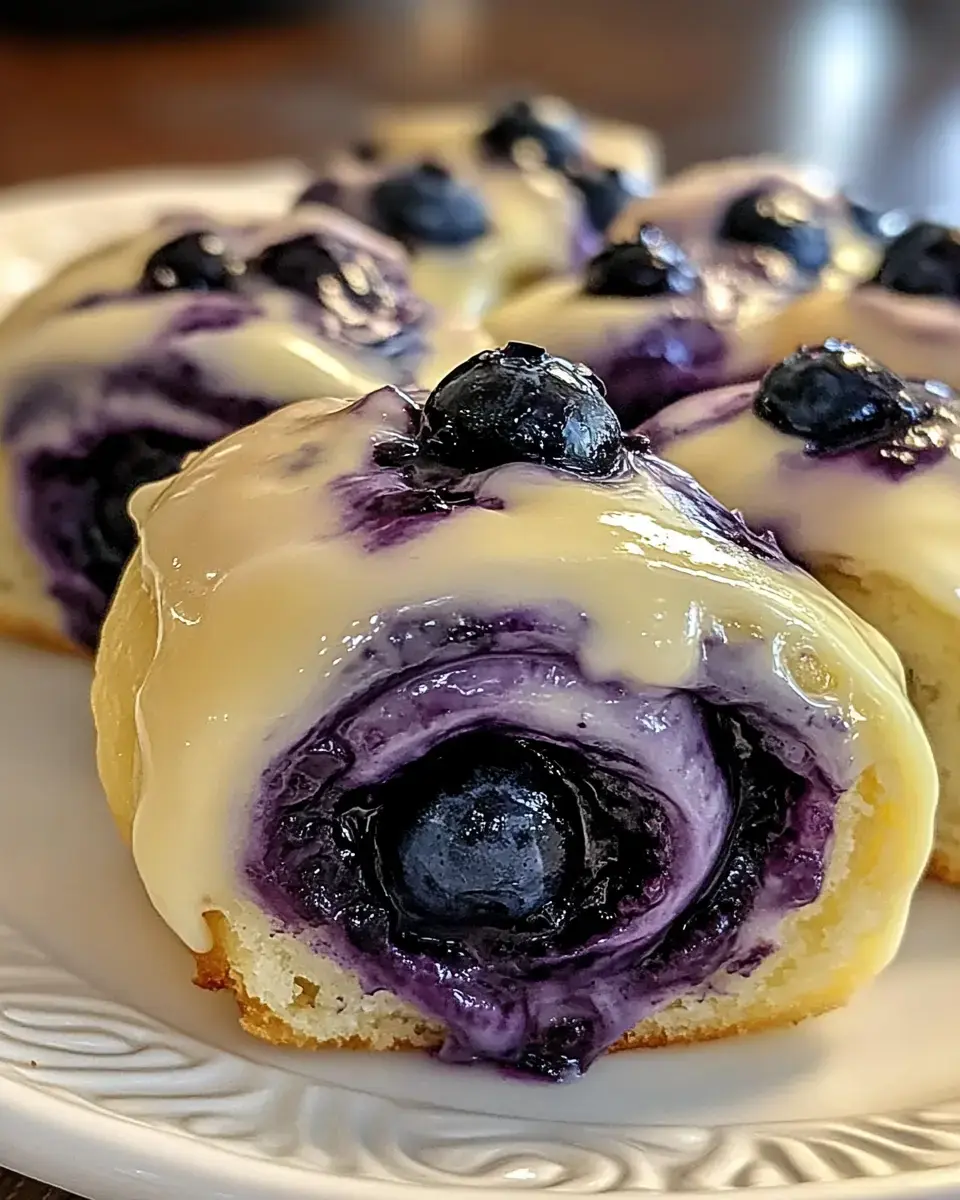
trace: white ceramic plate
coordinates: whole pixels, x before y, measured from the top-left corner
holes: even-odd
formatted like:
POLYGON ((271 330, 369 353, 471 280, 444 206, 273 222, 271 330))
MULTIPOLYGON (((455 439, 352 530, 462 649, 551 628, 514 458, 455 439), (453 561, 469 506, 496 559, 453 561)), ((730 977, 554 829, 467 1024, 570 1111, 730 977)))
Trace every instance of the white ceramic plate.
MULTIPOLYGON (((928 885, 918 899, 907 941, 895 966, 849 1008, 793 1030, 697 1047, 619 1055, 598 1064, 581 1083, 565 1088, 508 1083, 483 1072, 446 1068, 415 1055, 301 1054, 272 1050, 239 1034, 229 1001, 191 988, 192 961, 152 913, 107 815, 94 770, 86 665, 0 645, 0 1161, 22 1172, 102 1200, 160 1200, 196 1196, 243 1200, 417 1198, 469 1187, 495 1197, 552 1188, 565 1195, 660 1191, 693 1198, 736 1189, 770 1188, 793 1199, 907 1200, 960 1196, 960 893, 928 885)), ((59 259, 159 209, 206 202, 235 213, 281 207, 301 180, 297 168, 280 166, 244 173, 155 175, 12 193, 0 203, 0 288, 10 297, 43 276, 59 259)))

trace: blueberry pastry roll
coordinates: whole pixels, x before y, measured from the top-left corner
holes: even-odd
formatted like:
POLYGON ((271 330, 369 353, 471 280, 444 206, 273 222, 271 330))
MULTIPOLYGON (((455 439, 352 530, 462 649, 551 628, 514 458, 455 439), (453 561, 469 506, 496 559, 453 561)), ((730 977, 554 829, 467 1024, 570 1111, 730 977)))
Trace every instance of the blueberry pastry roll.
POLYGON ((623 439, 594 375, 529 345, 511 344, 463 363, 419 407, 387 388, 335 413, 310 401, 278 412, 191 460, 176 478, 142 488, 132 503, 141 537, 104 628, 94 686, 100 769, 111 805, 156 910, 198 957, 200 984, 236 992, 245 1029, 270 1041, 306 1047, 433 1048, 447 1061, 492 1063, 511 1073, 557 1080, 576 1077, 603 1051, 709 1038, 798 1020, 840 1004, 894 954, 930 845, 936 782, 931 757, 887 644, 684 474, 623 439))
POLYGON ((481 189, 493 221, 510 248, 507 282, 517 284, 572 267, 599 250, 606 229, 631 200, 650 192, 660 174, 660 147, 650 132, 634 125, 585 117, 561 100, 545 97, 514 100, 497 108, 442 106, 384 109, 372 123, 370 137, 357 147, 360 155, 394 167, 424 161, 442 163, 481 189))
POLYGON ((544 282, 507 301, 487 319, 493 339, 520 338, 543 344, 553 352, 584 361, 606 381, 610 402, 628 429, 687 393, 759 376, 773 360, 777 315, 811 289, 828 290, 851 284, 876 259, 876 246, 854 225, 848 203, 815 175, 762 159, 704 165, 678 175, 653 195, 630 205, 613 224, 608 244, 574 273, 544 282))
POLYGON ((174 219, 96 252, 72 265, 20 304, 0 326, 0 630, 55 645, 93 648, 107 604, 135 538, 125 501, 138 484, 170 474, 186 455, 290 401, 323 396, 330 406, 387 382, 409 384, 442 372, 464 357, 462 345, 452 360, 426 304, 411 291, 403 248, 333 209, 313 208, 274 224, 222 227, 201 216, 174 219))
POLYGON ((854 290, 816 292, 782 315, 777 328, 777 350, 785 356, 801 345, 821 343, 830 337, 847 340, 880 359, 891 368, 907 378, 940 380, 960 389, 960 230, 923 220, 913 224, 889 243, 876 271, 868 281, 854 290))
POLYGON ((960 884, 960 744, 957 739, 960 595, 960 404, 946 385, 905 381, 848 344, 835 342, 799 351, 771 370, 760 384, 726 388, 685 399, 644 426, 658 452, 691 472, 724 503, 742 513, 754 527, 772 531, 790 557, 806 566, 835 594, 888 638, 905 663, 908 691, 924 723, 939 766, 941 794, 932 871, 937 877, 960 884))
POLYGON ((429 158, 389 163, 374 156, 365 144, 337 157, 303 194, 297 205, 326 204, 335 206, 402 243, 411 256, 411 278, 415 290, 451 322, 477 322, 489 308, 521 282, 550 268, 569 217, 569 200, 551 179, 541 183, 531 174, 509 189, 481 185, 469 171, 458 174, 455 167, 429 158))

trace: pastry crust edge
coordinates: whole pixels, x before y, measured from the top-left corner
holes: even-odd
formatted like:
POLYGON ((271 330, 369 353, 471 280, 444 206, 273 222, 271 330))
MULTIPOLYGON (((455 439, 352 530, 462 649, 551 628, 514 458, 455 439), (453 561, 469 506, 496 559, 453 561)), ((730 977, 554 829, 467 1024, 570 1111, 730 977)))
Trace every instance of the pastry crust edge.
MULTIPOLYGON (((408 1052, 435 1049, 442 1045, 443 1035, 425 1029, 419 1041, 401 1040, 388 1047, 374 1047, 371 1042, 358 1036, 342 1039, 321 1040, 297 1032, 262 1001, 250 995, 240 974, 235 971, 230 960, 228 948, 230 933, 227 921, 220 913, 210 912, 205 915, 213 940, 211 950, 194 954, 196 965, 195 984, 206 991, 231 991, 239 1009, 239 1023, 245 1032, 271 1045, 311 1051, 334 1050, 389 1052, 408 1052)), ((696 1031, 680 1030, 668 1033, 661 1029, 644 1028, 645 1022, 608 1047, 605 1054, 713 1041, 796 1026, 810 1019, 842 1007, 847 998, 836 998, 803 1008, 799 1005, 762 1019, 731 1021, 720 1018, 714 1024, 701 1026, 696 1031)))

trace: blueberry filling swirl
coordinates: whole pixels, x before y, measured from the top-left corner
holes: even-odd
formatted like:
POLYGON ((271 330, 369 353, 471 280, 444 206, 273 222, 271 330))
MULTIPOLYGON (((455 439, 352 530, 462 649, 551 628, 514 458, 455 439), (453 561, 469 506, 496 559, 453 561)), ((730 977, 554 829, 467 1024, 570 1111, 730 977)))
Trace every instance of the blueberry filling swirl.
POLYGON ((573 1078, 650 1011, 722 970, 743 971, 770 951, 767 933, 750 933, 750 920, 811 902, 821 889, 837 790, 796 746, 783 762, 751 715, 693 694, 638 690, 585 678, 576 654, 579 620, 552 619, 549 613, 504 613, 488 617, 449 612, 397 623, 367 664, 370 683, 270 764, 260 783, 259 820, 246 864, 250 882, 271 912, 355 970, 368 989, 388 988, 449 1028, 441 1054, 448 1061, 487 1060, 511 1071, 551 1079, 573 1078))
MULTIPOLYGON (((696 674, 681 688, 656 687, 586 667, 592 616, 565 603, 488 607, 446 599, 376 617, 342 675, 336 699, 304 735, 276 752, 260 777, 243 866, 250 889, 273 920, 356 974, 367 991, 388 989, 447 1030, 440 1053, 448 1062, 490 1062, 511 1073, 550 1081, 574 1078, 645 1016, 682 995, 755 969, 774 947, 777 920, 816 899, 824 883, 837 797, 851 783, 848 732, 837 720, 800 705, 788 679, 758 673, 749 649, 706 638, 696 674)), ((519 426, 516 413, 534 411, 542 464, 615 489, 646 468, 643 444, 611 443, 610 411, 595 377, 523 343, 475 356, 438 386, 419 415, 411 405, 398 414, 397 439, 372 448, 369 471, 332 483, 343 502, 344 535, 364 532, 373 554, 406 523, 411 536, 487 495, 481 475, 504 464, 535 461, 531 428, 519 426)), ((716 537, 725 529, 713 501, 680 474, 651 461, 650 478, 716 537)), ((782 559, 743 528, 739 544, 771 563, 782 559)))
POLYGON ((95 368, 55 371, 10 396, 0 437, 14 461, 19 525, 46 572, 48 593, 60 604, 71 639, 91 650, 97 646, 100 627, 136 538, 127 507, 130 496, 141 486, 175 474, 186 455, 204 448, 233 429, 260 419, 275 406, 266 398, 227 390, 166 341, 138 359, 105 371, 95 368))

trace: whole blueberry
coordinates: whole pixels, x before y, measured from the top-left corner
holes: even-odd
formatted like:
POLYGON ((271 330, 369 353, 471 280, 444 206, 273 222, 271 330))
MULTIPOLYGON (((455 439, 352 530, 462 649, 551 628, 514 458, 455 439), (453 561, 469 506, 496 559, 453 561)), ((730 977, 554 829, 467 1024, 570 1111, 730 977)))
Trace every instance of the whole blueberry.
POLYGON ((798 189, 786 186, 773 189, 758 189, 736 198, 727 209, 720 226, 719 235, 724 240, 776 249, 793 260, 797 267, 806 272, 818 273, 830 262, 830 245, 826 230, 815 222, 810 199, 798 189))
POLYGON ((267 248, 250 266, 250 270, 259 273, 279 287, 298 292, 336 312, 345 306, 363 313, 376 314, 393 306, 393 296, 384 278, 372 261, 346 258, 342 263, 315 234, 304 234, 267 248))
POLYGON ((222 239, 212 232, 198 231, 185 234, 165 244, 152 254, 146 264, 139 286, 143 292, 161 292, 178 290, 205 291, 233 290, 243 269, 241 265, 231 258, 222 239))
POLYGON ((462 246, 488 234, 490 226, 485 206, 481 197, 473 188, 455 178, 443 165, 425 161, 417 166, 388 177, 374 187, 371 197, 374 224, 384 232, 407 245, 462 246))
POLYGON ((564 468, 584 475, 601 476, 613 472, 621 459, 623 434, 617 417, 605 400, 605 390, 598 378, 584 366, 548 354, 543 348, 513 341, 501 349, 480 352, 443 378, 425 402, 419 440, 422 455, 463 471, 479 471, 514 462, 534 462, 564 468))
POLYGON ((887 289, 908 294, 942 297, 960 301, 960 230, 925 221, 915 223, 889 244, 874 281, 887 289))
POLYGON ((635 241, 609 245, 593 258, 586 267, 584 290, 587 294, 599 296, 646 297, 669 294, 688 295, 697 289, 700 282, 698 273, 681 249, 654 226, 641 226, 635 241))
POLYGON ((754 402, 754 410, 760 418, 781 431, 807 439, 809 451, 816 453, 838 453, 881 442, 899 433, 926 416, 928 411, 909 395, 903 380, 848 344, 831 339, 821 347, 805 347, 770 369, 762 380, 754 402))
POLYGON ((523 162, 525 150, 530 150, 540 162, 554 169, 562 169, 580 156, 582 138, 580 125, 574 113, 560 102, 546 98, 538 100, 521 99, 510 103, 494 115, 490 123, 479 135, 480 148, 491 159, 510 162, 523 162))
POLYGON ((407 915, 438 929, 480 925, 511 926, 536 914, 560 893, 578 846, 576 804, 547 748, 505 733, 480 733, 464 735, 430 752, 387 786, 403 789, 403 798, 386 799, 384 834, 377 839, 386 885, 395 905, 407 915))
POLYGON ((642 183, 629 173, 616 168, 598 168, 594 169, 574 169, 567 172, 567 177, 581 193, 586 213, 592 227, 599 233, 604 233, 627 204, 645 192, 642 183))
POLYGON ((340 263, 314 234, 304 234, 265 249, 251 266, 279 287, 299 292, 313 299, 317 298, 320 281, 325 278, 339 279, 341 275, 340 263))

